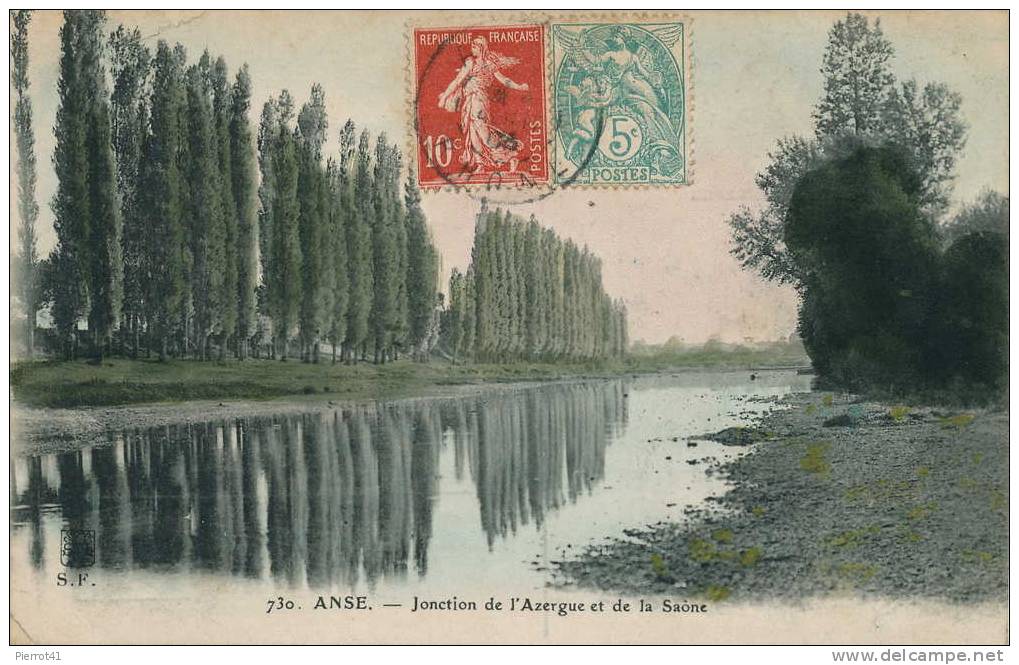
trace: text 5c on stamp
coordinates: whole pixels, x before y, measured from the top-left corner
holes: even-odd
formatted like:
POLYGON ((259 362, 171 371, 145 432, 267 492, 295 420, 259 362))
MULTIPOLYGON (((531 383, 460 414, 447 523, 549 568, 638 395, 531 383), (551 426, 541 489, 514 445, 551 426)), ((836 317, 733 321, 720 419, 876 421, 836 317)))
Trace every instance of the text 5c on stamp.
POLYGON ((680 22, 639 22, 625 23, 554 24, 551 29, 553 68, 553 103, 556 137, 555 175, 557 183, 603 185, 679 185, 688 184, 687 155, 685 60, 685 25, 680 22))
POLYGON ((439 187, 447 185, 526 185, 548 183, 549 175, 545 72, 545 26, 538 24, 415 29, 413 35, 415 88, 414 97, 419 184, 423 187, 439 187))

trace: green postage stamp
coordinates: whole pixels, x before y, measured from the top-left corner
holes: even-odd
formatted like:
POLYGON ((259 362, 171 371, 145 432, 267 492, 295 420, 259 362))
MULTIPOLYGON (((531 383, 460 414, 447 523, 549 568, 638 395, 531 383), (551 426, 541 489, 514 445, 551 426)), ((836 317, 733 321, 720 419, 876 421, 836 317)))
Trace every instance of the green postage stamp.
POLYGON ((638 22, 634 23, 581 23, 553 24, 551 32, 552 48, 553 124, 555 131, 555 179, 559 185, 688 185, 686 50, 686 25, 682 22, 638 22))

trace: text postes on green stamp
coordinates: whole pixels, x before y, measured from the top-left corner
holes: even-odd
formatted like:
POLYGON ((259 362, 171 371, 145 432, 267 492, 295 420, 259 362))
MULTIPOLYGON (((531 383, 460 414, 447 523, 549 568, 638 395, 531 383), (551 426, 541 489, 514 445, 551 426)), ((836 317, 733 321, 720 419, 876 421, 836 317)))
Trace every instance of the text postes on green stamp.
POLYGON ((680 22, 651 22, 643 23, 555 24, 552 29, 554 121, 556 129, 556 180, 561 185, 682 185, 688 182, 686 145, 685 26, 680 22))

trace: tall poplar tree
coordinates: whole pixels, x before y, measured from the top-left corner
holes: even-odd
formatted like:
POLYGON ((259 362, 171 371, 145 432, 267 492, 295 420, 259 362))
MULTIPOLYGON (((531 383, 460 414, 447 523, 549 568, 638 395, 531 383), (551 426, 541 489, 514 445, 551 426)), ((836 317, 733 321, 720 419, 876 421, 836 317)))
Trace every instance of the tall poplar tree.
POLYGON ((532 214, 526 227, 523 254, 529 258, 524 275, 524 347, 528 355, 533 358, 539 357, 542 351, 542 330, 544 322, 542 316, 541 304, 543 299, 545 268, 541 253, 541 231, 536 219, 532 214))
POLYGON ((389 146, 387 157, 387 173, 386 182, 391 224, 396 257, 394 275, 394 297, 393 314, 390 322, 391 340, 391 359, 397 359, 399 353, 407 348, 409 331, 409 298, 408 285, 409 255, 407 221, 401 182, 402 158, 399 148, 394 143, 389 146))
POLYGON ((443 317, 443 335, 446 341, 453 364, 457 363, 463 350, 464 334, 465 309, 468 304, 466 300, 466 281, 464 275, 455 267, 451 274, 449 286, 449 303, 443 317))
POLYGON ((244 359, 248 352, 248 341, 254 333, 257 324, 256 291, 258 280, 257 258, 259 243, 257 184, 258 177, 252 133, 248 117, 251 95, 251 80, 247 64, 238 71, 232 90, 229 129, 230 170, 234 203, 233 210, 236 216, 237 313, 236 332, 238 358, 244 359))
POLYGON ((58 242, 53 259, 54 318, 67 352, 73 355, 76 345, 76 329, 79 318, 87 313, 89 331, 94 353, 101 358, 119 321, 122 287, 121 223, 116 191, 116 169, 112 146, 110 111, 103 64, 103 41, 104 11, 64 11, 64 23, 61 29, 61 58, 58 91, 60 101, 55 129, 57 141, 54 159, 58 188, 53 207, 58 242))
POLYGON ((385 363, 393 340, 396 313, 397 283, 396 277, 399 267, 399 261, 395 230, 395 216, 388 190, 388 182, 391 167, 389 150, 385 134, 377 136, 371 196, 372 276, 372 303, 370 311, 370 321, 375 363, 385 363))
POLYGON ((326 201, 326 224, 325 245, 328 264, 327 276, 331 281, 324 287, 332 291, 329 300, 330 310, 327 314, 327 336, 332 348, 332 361, 334 365, 337 361, 337 352, 345 337, 347 320, 346 315, 348 300, 348 275, 344 199, 345 179, 341 172, 343 168, 330 158, 327 166, 326 201))
POLYGON ((89 214, 87 189, 86 124, 85 110, 87 99, 82 90, 79 41, 80 25, 79 14, 74 11, 65 11, 60 34, 61 51, 58 86, 59 103, 54 130, 56 141, 53 162, 58 184, 52 206, 55 218, 54 225, 57 241, 51 260, 52 290, 54 302, 52 313, 64 356, 70 358, 76 356, 78 320, 84 312, 87 301, 85 264, 86 260, 89 214))
POLYGON ((342 349, 346 341, 349 321, 349 310, 351 302, 351 266, 352 258, 350 245, 351 239, 350 226, 356 223, 353 196, 353 181, 352 172, 354 161, 356 135, 353 122, 348 120, 340 131, 340 153, 339 162, 332 177, 331 238, 334 266, 334 287, 333 305, 334 309, 330 334, 330 340, 333 346, 333 362, 336 363, 336 349, 339 344, 342 349))
POLYGON ((190 273, 191 300, 193 309, 192 336, 199 357, 209 359, 210 336, 219 333, 223 308, 223 285, 225 274, 225 230, 223 222, 222 193, 218 171, 218 154, 210 91, 211 59, 206 51, 198 63, 188 68, 186 75, 186 123, 187 139, 184 152, 183 173, 187 184, 185 202, 185 216, 188 226, 188 242, 193 262, 190 273))
POLYGON ((145 263, 143 250, 147 232, 141 207, 141 164, 148 123, 148 103, 146 87, 151 69, 151 52, 143 45, 141 32, 136 28, 130 31, 121 26, 109 35, 109 43, 113 89, 110 97, 112 117, 112 139, 117 165, 117 186, 123 223, 122 241, 124 270, 123 311, 125 327, 131 338, 131 356, 138 355, 145 314, 144 296, 146 291, 149 268, 145 263))
POLYGON ((824 55, 821 71, 824 78, 824 92, 814 111, 816 133, 819 138, 846 133, 860 135, 879 128, 882 109, 895 82, 889 64, 895 50, 884 35, 878 18, 871 26, 865 16, 850 12, 844 20, 836 22, 829 32, 829 43, 824 55))
POLYGON ((80 13, 79 47, 81 51, 81 80, 85 97, 86 129, 87 191, 90 219, 87 256, 87 271, 89 304, 88 325, 96 357, 101 358, 110 345, 113 333, 119 324, 123 293, 122 224, 116 188, 116 163, 113 150, 110 105, 104 64, 105 42, 104 28, 106 19, 104 11, 91 10, 80 13))
POLYGON ((272 269, 271 263, 272 255, 271 247, 273 236, 271 228, 272 218, 272 203, 275 197, 275 181, 273 169, 273 162, 279 134, 279 109, 275 98, 269 98, 262 107, 257 137, 258 164, 261 175, 258 190, 259 205, 258 214, 258 235, 260 268, 262 277, 258 289, 258 303, 259 311, 268 316, 269 310, 267 289, 272 269))
POLYGON ((89 116, 90 128, 87 141, 89 157, 89 204, 92 217, 90 250, 89 323, 96 357, 100 360, 111 344, 113 332, 119 324, 123 297, 122 228, 116 188, 116 163, 112 148, 109 107, 106 101, 95 103, 89 116))
POLYGON ((31 19, 31 12, 27 10, 17 10, 12 13, 14 30, 11 41, 12 75, 16 99, 14 107, 14 126, 17 154, 18 202, 18 291, 26 319, 26 350, 29 358, 34 355, 34 341, 38 307, 39 267, 36 227, 39 209, 36 199, 36 163, 32 105, 29 95, 28 57, 28 29, 31 19))
POLYGON ((271 272, 267 277, 267 288, 270 314, 272 318, 276 349, 281 360, 287 360, 290 338, 297 326, 301 300, 301 263, 302 259, 299 230, 300 205, 298 199, 298 158, 295 138, 287 123, 283 122, 279 127, 278 144, 273 156, 274 196, 272 203, 272 215, 271 272))
POLYGON ((231 89, 228 70, 224 57, 218 57, 212 67, 211 78, 213 128, 213 152, 217 166, 217 179, 219 186, 222 235, 222 249, 221 262, 222 276, 219 282, 219 311, 215 327, 220 340, 219 353, 220 359, 224 358, 229 344, 234 339, 238 317, 238 217, 233 187, 231 141, 230 130, 232 110, 231 89))
POLYGON ((368 323, 373 301, 372 290, 372 240, 370 222, 373 214, 370 139, 367 131, 362 131, 359 137, 355 163, 353 167, 353 192, 346 229, 349 285, 348 320, 345 351, 348 363, 353 361, 358 354, 362 355, 368 334, 368 323))
POLYGON ((180 155, 182 147, 182 117, 185 100, 182 63, 177 53, 162 40, 158 43, 155 57, 149 134, 145 143, 140 177, 142 182, 141 209, 147 231, 143 245, 144 264, 149 270, 145 298, 150 337, 149 348, 158 345, 160 359, 165 361, 173 337, 183 316, 186 300, 186 265, 188 261, 183 211, 184 185, 180 171, 180 155))
MULTIPOLYGON (((421 197, 416 184, 413 171, 409 170, 405 187, 407 268, 406 274, 407 310, 409 344, 418 360, 426 360, 429 350, 427 343, 431 336, 435 322, 436 300, 438 273, 438 257, 432 241, 421 205, 421 197)), ((463 290, 461 275, 459 290, 463 290)), ((458 324, 463 320, 461 311, 458 324)))
POLYGON ((302 256, 301 269, 301 299, 299 317, 302 361, 318 361, 318 349, 327 311, 331 309, 331 289, 326 288, 332 276, 326 274, 327 251, 325 234, 328 211, 324 206, 325 181, 321 156, 328 126, 323 88, 316 83, 312 88, 310 101, 303 106, 297 118, 298 183, 297 192, 299 207, 298 226, 302 256))

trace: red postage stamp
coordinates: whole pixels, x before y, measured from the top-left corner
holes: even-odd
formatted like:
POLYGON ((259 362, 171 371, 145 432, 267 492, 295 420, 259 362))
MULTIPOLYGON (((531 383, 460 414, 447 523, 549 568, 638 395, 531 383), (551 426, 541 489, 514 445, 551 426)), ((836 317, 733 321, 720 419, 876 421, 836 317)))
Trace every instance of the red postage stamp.
POLYGON ((539 24, 445 28, 418 28, 413 31, 415 84, 414 101, 419 185, 426 188, 450 185, 523 185, 548 183, 549 177, 545 76, 545 27, 539 24))

